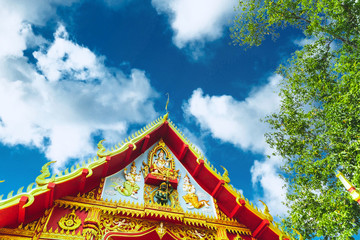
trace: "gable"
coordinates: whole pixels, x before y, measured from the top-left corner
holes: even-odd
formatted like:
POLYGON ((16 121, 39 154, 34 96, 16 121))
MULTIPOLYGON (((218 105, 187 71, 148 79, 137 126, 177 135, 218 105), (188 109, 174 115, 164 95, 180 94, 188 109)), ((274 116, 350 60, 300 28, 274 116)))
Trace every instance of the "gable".
MULTIPOLYGON (((121 215, 150 218, 154 221, 151 229, 155 229, 158 220, 174 221, 189 226, 199 226, 213 230, 219 228, 218 235, 224 237, 228 232, 233 240, 237 234, 248 237, 267 240, 289 239, 273 220, 267 208, 263 212, 258 209, 230 184, 230 179, 226 170, 221 175, 208 161, 182 134, 168 118, 166 114, 133 135, 123 143, 119 144, 108 150, 99 141, 97 157, 74 167, 51 178, 47 166, 43 166, 42 173, 37 179, 37 185, 30 184, 24 194, 20 188, 15 196, 9 195, 8 199, 0 201, 0 228, 4 228, 5 232, 43 218, 45 213, 50 209, 61 216, 64 206, 77 209, 76 214, 83 214, 88 219, 95 210, 99 221, 104 214, 111 218, 117 218, 116 222, 123 221, 121 215), (177 195, 177 200, 173 202, 155 202, 161 197, 160 186, 163 181, 156 178, 157 173, 150 177, 141 170, 148 168, 148 172, 152 172, 150 159, 155 156, 154 162, 161 154, 156 150, 151 156, 151 152, 162 140, 164 144, 164 152, 168 151, 167 157, 173 159, 173 171, 178 171, 177 182, 173 179, 169 179, 171 186, 176 187, 177 195), (136 168, 135 175, 141 175, 133 181, 138 184, 137 191, 131 198, 133 190, 125 194, 121 194, 115 187, 126 182, 125 175, 130 172, 133 162, 136 168), (200 207, 195 209, 196 201, 209 201, 209 208, 200 207), (185 175, 193 187, 185 186, 185 175), (168 208, 165 203, 172 204, 178 202, 178 206, 168 208), (152 201, 156 206, 145 206, 147 201, 152 201), (197 195, 186 196, 191 191, 197 195)), ((171 173, 165 169, 165 176, 170 177, 171 173)), ((176 195, 171 197, 176 200, 176 195)), ((56 221, 52 224, 57 226, 56 221)), ((77 230, 76 234, 82 233, 77 230)))
POLYGON ((104 187, 100 198, 113 202, 124 201, 134 204, 149 206, 156 202, 155 192, 159 190, 160 184, 168 180, 174 190, 171 196, 171 200, 168 204, 164 204, 164 206, 176 208, 181 212, 188 212, 213 218, 217 218, 213 197, 202 188, 185 168, 172 152, 166 145, 162 139, 161 139, 144 152, 123 169, 112 175, 105 178, 104 187))

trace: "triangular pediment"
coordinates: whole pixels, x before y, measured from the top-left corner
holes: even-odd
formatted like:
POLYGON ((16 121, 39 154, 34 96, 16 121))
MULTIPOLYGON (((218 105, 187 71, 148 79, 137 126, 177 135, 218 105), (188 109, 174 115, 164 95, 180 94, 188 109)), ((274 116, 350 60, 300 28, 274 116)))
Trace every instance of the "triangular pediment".
MULTIPOLYGON (((124 227, 133 222, 138 222, 138 217, 147 219, 151 231, 159 228, 159 221, 170 221, 170 225, 166 225, 170 230, 172 222, 176 222, 176 229, 172 233, 178 231, 183 225, 194 226, 190 232, 197 236, 215 234, 217 238, 241 236, 253 237, 257 239, 278 239, 286 234, 277 227, 267 209, 262 213, 231 185, 227 170, 220 174, 210 163, 184 136, 168 118, 167 114, 135 133, 124 142, 107 150, 99 141, 97 156, 81 165, 77 165, 68 170, 50 178, 48 164, 43 167, 42 173, 36 180, 37 185, 30 184, 25 193, 19 190, 16 196, 9 195, 8 199, 0 201, 0 228, 16 228, 44 218, 44 211, 55 229, 65 207, 66 217, 78 217, 82 222, 94 217, 90 214, 97 215, 98 226, 103 226, 110 220, 112 229, 117 223, 124 227), (52 215, 56 215, 58 219, 52 220, 52 215)), ((82 234, 81 226, 71 234, 82 234)), ((49 237, 53 234, 48 231, 49 237)))
POLYGON ((213 218, 217 218, 213 197, 203 189, 201 187, 167 146, 161 138, 160 140, 149 147, 146 151, 131 162, 125 168, 110 176, 106 177, 101 197, 103 199, 114 202, 127 202, 131 204, 144 205, 147 207, 172 208, 178 212, 187 212, 213 218), (161 185, 166 186, 163 192, 161 185))

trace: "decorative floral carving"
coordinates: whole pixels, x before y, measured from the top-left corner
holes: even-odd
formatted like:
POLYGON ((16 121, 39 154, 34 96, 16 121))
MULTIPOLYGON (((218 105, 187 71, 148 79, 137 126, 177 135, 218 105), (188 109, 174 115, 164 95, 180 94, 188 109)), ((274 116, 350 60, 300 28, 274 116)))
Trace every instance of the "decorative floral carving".
POLYGON ((215 240, 216 238, 216 231, 214 230, 209 229, 195 228, 186 226, 174 225, 167 225, 167 228, 171 235, 172 235, 180 239, 186 239, 191 240, 202 239, 215 240))
POLYGON ((75 210, 72 211, 72 212, 64 216, 59 220, 58 224, 60 227, 61 228, 65 230, 74 230, 80 227, 81 223, 81 219, 75 214, 75 210))
POLYGON ((158 234, 160 239, 167 233, 174 237, 181 239, 186 239, 190 240, 203 239, 215 240, 217 232, 215 230, 203 228, 186 226, 182 225, 175 224, 171 224, 150 220, 145 220, 133 218, 126 217, 122 217, 107 215, 103 215, 101 219, 100 227, 104 233, 112 232, 116 232, 139 233, 144 232, 150 229, 154 229, 158 234))
POLYGON ((108 232, 128 232, 133 233, 145 231, 156 226, 156 222, 150 222, 132 218, 124 217, 118 217, 106 215, 105 215, 101 217, 100 227, 103 231, 108 232))

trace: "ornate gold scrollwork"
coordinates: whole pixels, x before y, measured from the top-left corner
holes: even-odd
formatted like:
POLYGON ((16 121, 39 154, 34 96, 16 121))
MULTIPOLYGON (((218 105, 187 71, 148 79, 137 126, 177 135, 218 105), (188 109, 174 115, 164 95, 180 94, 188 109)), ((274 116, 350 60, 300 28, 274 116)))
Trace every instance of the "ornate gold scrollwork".
POLYGON ((80 227, 81 223, 81 219, 75 214, 75 210, 72 211, 72 212, 64 216, 59 220, 58 224, 60 227, 61 228, 65 230, 74 230, 80 227))
POLYGON ((168 225, 167 228, 169 233, 177 238, 182 239, 194 240, 199 239, 204 239, 215 240, 216 238, 216 231, 211 229, 194 228, 190 228, 186 226, 172 225, 168 225))
POLYGON ((100 214, 101 210, 102 209, 93 207, 89 209, 88 214, 84 222, 83 228, 84 228, 82 233, 86 240, 96 240, 101 239, 102 233, 100 229, 99 230, 100 218, 100 214))
POLYGON ((100 226, 100 228, 107 232, 124 232, 133 233, 142 232, 154 227, 155 227, 156 223, 156 222, 143 221, 143 220, 133 218, 125 217, 120 217, 108 215, 105 215, 101 217, 100 226))
POLYGON ((212 229, 201 228, 192 226, 185 226, 183 225, 159 222, 151 220, 138 219, 134 218, 119 216, 103 215, 101 218, 100 228, 105 232, 116 232, 139 233, 144 232, 154 228, 161 240, 167 232, 170 235, 179 239, 186 239, 190 240, 203 239, 215 240, 217 234, 216 230, 212 229))

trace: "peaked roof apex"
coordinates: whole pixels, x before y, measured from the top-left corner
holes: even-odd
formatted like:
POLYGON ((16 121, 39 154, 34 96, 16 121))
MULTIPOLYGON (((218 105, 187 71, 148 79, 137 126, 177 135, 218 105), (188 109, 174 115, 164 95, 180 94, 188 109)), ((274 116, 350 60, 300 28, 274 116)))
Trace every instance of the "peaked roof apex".
POLYGON ((134 151, 137 148, 136 143, 145 137, 153 131, 159 127, 164 124, 169 124, 170 126, 183 142, 188 145, 189 148, 194 154, 198 159, 203 159, 208 162, 200 151, 194 144, 190 142, 178 128, 168 117, 168 113, 164 114, 166 115, 161 116, 157 119, 136 132, 130 136, 120 143, 116 144, 109 150, 105 148, 102 144, 103 140, 99 141, 98 146, 97 156, 101 158, 103 157, 112 156, 116 155, 122 152, 131 146, 132 146, 134 151))

